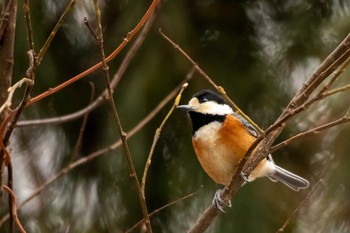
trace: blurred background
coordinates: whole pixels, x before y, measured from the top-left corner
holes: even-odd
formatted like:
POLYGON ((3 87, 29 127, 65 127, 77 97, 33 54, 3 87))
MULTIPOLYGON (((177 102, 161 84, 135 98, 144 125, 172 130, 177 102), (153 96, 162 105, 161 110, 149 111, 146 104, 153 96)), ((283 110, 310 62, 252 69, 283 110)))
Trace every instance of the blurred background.
MULTIPOLYGON (((133 58, 115 91, 115 99, 124 130, 128 132, 148 114, 177 86, 185 79, 193 66, 176 50, 158 34, 158 27, 183 48, 217 84, 223 86, 232 100, 263 129, 272 124, 295 93, 323 60, 344 38, 350 31, 350 2, 343 0, 292 0, 280 1, 214 0, 178 1, 164 0, 158 12, 155 22, 141 47, 133 58)), ((304 233, 309 232, 350 232, 349 172, 350 160, 350 126, 345 124, 290 144, 274 154, 275 163, 309 180, 311 188, 297 193, 278 183, 273 183, 264 178, 244 186, 232 201, 232 207, 218 217, 206 232, 276 232, 319 180, 324 179, 322 183, 292 220, 284 232, 304 233)), ((48 186, 36 197, 21 208, 19 216, 27 232, 87 232, 124 232, 141 219, 142 215, 135 187, 122 148, 120 147, 75 168, 48 186)), ((191 141, 191 123, 184 112, 175 111, 164 126, 154 153, 146 183, 146 196, 149 213, 170 202, 197 191, 195 195, 160 212, 151 219, 154 232, 186 232, 210 203, 215 192, 219 187, 203 171, 193 151, 191 141)), ((82 122, 82 118, 70 122, 17 128, 11 139, 11 145, 14 174, 14 190, 20 203, 38 187, 74 160, 83 158, 117 141, 119 137, 109 106, 106 102, 89 114, 78 155, 72 156, 82 122)), ((100 53, 93 37, 83 22, 85 16, 95 28, 94 1, 80 0, 76 5, 53 41, 37 72, 33 97, 59 84, 100 61, 100 53)), ((95 97, 105 89, 103 73, 98 71, 24 110, 21 120, 43 119, 73 113, 88 105, 91 97, 91 81, 95 87, 95 97)), ((114 50, 140 19, 152 1, 100 1, 106 55, 114 50)), ((288 138, 298 133, 341 117, 349 107, 349 92, 343 92, 316 104, 291 120, 277 142, 288 138)), ((31 10, 35 47, 38 53, 69 1, 31 1, 31 10)), ((172 99, 150 122, 128 140, 132 156, 140 179, 151 147, 155 131, 173 104, 172 99)), ((22 7, 19 1, 16 40, 14 82, 24 76, 28 66, 27 49, 27 35, 22 7)), ((194 93, 204 88, 213 88, 198 74, 194 74, 180 102, 185 104, 194 93)), ((109 65, 112 78, 133 43, 135 38, 109 65)), ((346 71, 334 85, 341 86, 348 83, 350 72, 346 71)), ((2 202, 1 217, 9 212, 2 202)), ((0 232, 8 232, 6 221, 0 228, 0 232)), ((19 91, 15 96, 19 101, 21 96, 19 91)))

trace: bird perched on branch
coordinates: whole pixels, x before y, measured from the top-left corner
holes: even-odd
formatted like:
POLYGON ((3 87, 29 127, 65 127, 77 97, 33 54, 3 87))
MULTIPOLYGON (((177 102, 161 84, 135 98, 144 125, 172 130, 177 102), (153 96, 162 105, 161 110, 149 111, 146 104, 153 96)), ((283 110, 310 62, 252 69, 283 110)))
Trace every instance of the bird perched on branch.
MULTIPOLYGON (((192 141, 195 152, 201 165, 206 172, 217 184, 228 185, 230 182, 236 167, 244 156, 253 142, 254 142, 258 134, 252 125, 240 115, 234 112, 233 110, 220 95, 210 90, 202 90, 195 94, 187 105, 179 105, 177 108, 188 112, 192 123, 192 141)), ((242 175, 246 182, 251 182, 257 178, 266 176, 275 182, 279 181, 296 191, 301 189, 305 189, 309 186, 309 182, 303 178, 288 171, 276 165, 273 161, 270 154, 267 158, 263 159, 260 163, 249 175, 243 174, 242 175)), ((221 211, 222 209, 220 197, 220 190, 218 190, 215 195, 213 202, 221 211)))

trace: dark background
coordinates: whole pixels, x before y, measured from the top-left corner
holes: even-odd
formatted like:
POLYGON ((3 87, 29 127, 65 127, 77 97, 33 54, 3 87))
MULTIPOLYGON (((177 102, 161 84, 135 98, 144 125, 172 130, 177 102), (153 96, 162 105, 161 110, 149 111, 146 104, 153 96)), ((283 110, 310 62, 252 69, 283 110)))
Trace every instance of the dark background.
MULTIPOLYGON (((155 23, 115 91, 115 99, 124 129, 128 131, 142 119, 175 87, 180 83, 191 69, 191 64, 158 34, 159 27, 186 51, 217 84, 223 86, 233 101, 263 129, 272 124, 295 93, 323 60, 342 40, 350 31, 350 3, 341 0, 273 1, 242 1, 206 0, 202 1, 166 0, 162 4, 155 23)), ((122 149, 119 148, 73 170, 52 184, 33 200, 20 209, 20 218, 27 232, 123 232, 142 218, 136 191, 122 149)), ((349 175, 350 129, 348 125, 342 125, 291 144, 274 154, 275 162, 309 180, 312 188, 322 177, 323 182, 293 219, 285 232, 349 232, 350 203, 348 198, 350 190, 349 175)), ((170 202, 199 189, 197 194, 157 214, 152 220, 153 232, 186 232, 210 203, 215 191, 219 188, 204 172, 196 159, 191 143, 191 126, 188 118, 183 112, 175 111, 165 125, 155 150, 146 185, 147 206, 150 212, 170 202)), ((69 123, 20 128, 15 131, 11 141, 14 172, 14 186, 19 203, 50 177, 70 163, 81 123, 81 119, 69 123)), ((308 193, 310 189, 296 193, 279 183, 273 183, 264 178, 243 187, 232 202, 232 208, 215 220, 207 232, 276 232, 308 193)), ((83 22, 84 16, 95 26, 93 2, 85 0, 78 3, 54 39, 37 72, 33 96, 61 83, 101 60, 98 47, 83 22)), ((91 92, 89 82, 94 82, 97 96, 105 86, 102 72, 98 71, 57 93, 26 109, 20 120, 37 119, 62 115, 74 112, 88 105, 91 92)), ((101 6, 106 54, 114 50, 143 15, 151 1, 102 1, 101 6)), ((283 140, 302 131, 335 119, 345 113, 349 104, 349 92, 344 92, 320 102, 291 120, 277 141, 283 140)), ((83 157, 114 142, 119 138, 108 103, 90 113, 78 158, 83 157)), ((31 1, 31 11, 36 52, 40 49, 69 1, 31 1)), ((130 150, 140 179, 157 128, 171 107, 172 101, 148 124, 129 140, 130 150)), ((14 82, 24 76, 27 68, 27 37, 23 12, 19 2, 17 25, 14 82)), ((204 88, 213 88, 199 74, 195 74, 184 93, 181 102, 186 103, 194 93, 204 88)), ((111 77, 115 72, 133 42, 109 64, 111 77)), ((345 72, 335 85, 340 86, 349 79, 349 72, 345 72)), ((6 224, 0 228, 5 232, 6 224)))

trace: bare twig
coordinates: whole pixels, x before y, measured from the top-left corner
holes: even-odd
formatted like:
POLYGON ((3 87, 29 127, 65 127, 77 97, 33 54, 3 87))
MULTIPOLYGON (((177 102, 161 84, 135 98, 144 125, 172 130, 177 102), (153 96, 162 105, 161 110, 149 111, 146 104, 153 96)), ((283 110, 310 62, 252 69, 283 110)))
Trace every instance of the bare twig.
MULTIPOLYGON (((18 205, 17 209, 21 208, 21 207, 29 202, 35 197, 41 193, 46 187, 53 183, 61 177, 74 169, 87 163, 100 156, 118 148, 122 144, 120 139, 114 143, 83 157, 69 164, 63 168, 57 173, 47 180, 40 186, 34 191, 18 205)), ((187 81, 194 76, 187 75, 181 84, 172 90, 153 110, 134 127, 127 133, 127 140, 138 132, 155 117, 164 106, 174 98, 177 94, 179 90, 182 86, 184 82, 188 82, 187 81)), ((9 216, 7 213, 0 221, 0 226, 6 221, 8 220, 9 216)))
POLYGON ((11 161, 11 157, 6 147, 6 145, 3 140, 2 140, 6 131, 8 123, 11 121, 15 114, 14 110, 13 112, 12 110, 1 124, 0 131, 0 144, 1 152, 2 160, 5 164, 6 165, 11 161))
POLYGON ((151 165, 152 158, 154 151, 156 145, 160 136, 161 131, 166 122, 169 118, 174 110, 178 105, 180 101, 182 93, 184 90, 188 85, 186 82, 182 87, 179 93, 175 99, 174 103, 168 113, 163 120, 160 125, 157 129, 155 133, 152 145, 148 156, 144 170, 143 177, 142 175, 141 189, 143 193, 144 196, 145 194, 145 188, 148 170, 150 165, 151 165))
POLYGON ((98 36, 97 36, 95 31, 90 24, 87 18, 85 16, 84 19, 84 23, 89 30, 92 35, 97 42, 99 40, 98 36))
POLYGON ((7 185, 3 185, 3 188, 8 192, 11 199, 11 208, 13 212, 13 216, 16 223, 21 233, 26 233, 26 232, 23 227, 19 219, 17 214, 16 199, 15 195, 11 188, 10 189, 7 185))
POLYGON ((350 116, 349 114, 350 108, 349 108, 345 115, 342 117, 338 119, 333 121, 311 129, 300 133, 287 139, 288 140, 283 141, 276 145, 270 148, 270 153, 272 153, 282 148, 295 141, 308 136, 315 135, 319 133, 324 130, 328 129, 335 126, 338 126, 345 123, 350 122, 350 116))
POLYGON ((304 199, 298 206, 288 217, 283 225, 276 233, 284 232, 284 231, 286 227, 290 222, 291 220, 295 215, 301 208, 306 202, 307 201, 309 200, 311 196, 314 192, 319 186, 322 182, 322 180, 321 178, 318 182, 312 189, 304 199))
POLYGON ((30 94, 32 90, 34 83, 35 71, 34 66, 35 68, 35 57, 33 49, 28 51, 29 61, 29 67, 26 73, 26 79, 28 79, 33 80, 30 82, 26 81, 25 83, 27 84, 25 90, 25 91, 20 104, 19 105, 16 109, 13 117, 12 120, 7 129, 7 131, 3 139, 5 145, 7 144, 12 133, 23 110, 30 98, 30 94))
POLYGON ((27 78, 23 78, 12 86, 8 88, 8 96, 5 102, 0 108, 0 113, 5 109, 10 107, 12 106, 12 102, 13 96, 15 91, 23 85, 23 83, 26 83, 30 85, 33 85, 33 80, 27 78))
POLYGON ((28 45, 29 49, 34 51, 34 43, 33 34, 32 23, 30 13, 30 5, 29 0, 24 0, 23 9, 23 10, 25 14, 26 23, 27 31, 27 35, 28 45))
POLYGON ((103 35, 102 31, 101 14, 98 4, 97 0, 94 0, 94 4, 96 17, 98 26, 97 42, 100 48, 101 55, 102 61, 102 68, 104 72, 106 87, 108 95, 108 101, 110 105, 111 109, 113 113, 113 117, 119 133, 121 139, 124 151, 130 170, 130 174, 134 181, 138 194, 139 200, 143 215, 145 219, 145 223, 148 233, 152 233, 152 229, 149 217, 148 212, 145 196, 141 189, 140 183, 138 179, 136 171, 128 144, 126 139, 127 135, 123 128, 117 109, 113 96, 113 91, 110 84, 109 69, 106 61, 104 49, 103 35))
MULTIPOLYGON (((135 27, 127 34, 126 38, 124 38, 121 44, 107 57, 106 56, 106 61, 107 63, 114 59, 124 48, 128 43, 137 33, 141 28, 148 20, 150 18, 156 7, 159 4, 160 0, 153 0, 147 11, 135 27)), ((29 105, 39 101, 40 100, 59 91, 64 88, 77 81, 102 67, 102 62, 99 62, 99 63, 91 67, 79 74, 71 78, 65 82, 55 87, 48 90, 37 96, 32 98, 28 104, 29 105)))
POLYGON ((236 111, 238 113, 244 117, 259 133, 260 134, 264 134, 264 131, 260 129, 260 127, 245 114, 228 96, 225 91, 223 87, 217 85, 200 67, 181 47, 172 40, 163 32, 161 28, 159 28, 159 32, 161 36, 169 42, 175 49, 179 50, 181 54, 185 56, 185 57, 206 80, 220 93, 224 96, 226 100, 228 100, 230 104, 236 111))
MULTIPOLYGON (((152 217, 157 214, 161 211, 174 205, 180 202, 193 196, 199 192, 202 187, 201 185, 200 189, 199 189, 196 191, 186 195, 171 202, 170 202, 163 206, 153 211, 148 215, 151 217, 152 217)), ((126 233, 130 233, 134 231, 137 228, 143 223, 144 223, 144 219, 142 219, 126 231, 124 232, 126 233)))
POLYGON ((332 89, 324 93, 323 96, 325 97, 336 94, 337 93, 345 91, 350 90, 350 84, 346 84, 348 85, 345 85, 341 87, 332 89))
POLYGON ((56 24, 51 32, 49 36, 45 42, 42 48, 41 48, 37 57, 37 65, 41 65, 40 64, 43 58, 51 44, 52 41, 56 35, 58 31, 62 25, 64 21, 74 7, 77 1, 75 0, 71 0, 69 4, 67 6, 65 10, 60 17, 56 23, 56 24))
MULTIPOLYGON (((77 157, 80 149, 84 133, 88 118, 89 114, 89 112, 87 112, 84 116, 79 130, 79 134, 76 143, 72 152, 72 157, 71 155, 72 161, 76 160, 77 157)), ((95 87, 93 83, 92 82, 88 83, 90 84, 91 90, 90 103, 93 102, 94 97, 95 93, 95 87)))
POLYGON ((289 107, 296 107, 303 103, 311 94, 316 88, 318 86, 330 75, 345 61, 349 58, 350 48, 350 32, 339 45, 337 48, 332 51, 324 61, 320 65, 311 76, 304 84, 304 85, 296 95, 291 101, 286 109, 289 109, 289 107))
MULTIPOLYGON (((106 101, 107 95, 107 90, 105 90, 95 101, 86 107, 74 113, 69 114, 62 116, 49 118, 45 119, 31 120, 19 121, 16 127, 21 127, 37 125, 48 124, 58 124, 74 120, 84 116, 88 113, 92 111, 102 104, 102 103, 106 101)), ((114 76, 111 82, 111 88, 115 89, 119 82, 123 76, 131 61, 142 44, 155 20, 155 16, 153 14, 144 26, 136 40, 126 55, 114 76)))
MULTIPOLYGON (((2 105, 6 100, 8 96, 7 93, 7 89, 11 86, 14 64, 14 49, 16 25, 17 11, 17 0, 3 0, 2 3, 2 8, 0 26, 0 83, 0 104, 2 105)), ((0 187, 2 187, 3 181, 4 166, 3 165, 4 151, 0 151, 0 187)), ((0 122, 3 122, 8 114, 6 110, 0 113, 0 122)), ((2 203, 2 195, 3 193, 0 189, 0 206, 2 203)), ((0 139, 3 140, 3 138, 0 139)))
MULTIPOLYGON (((260 162, 264 158, 268 155, 271 145, 281 132, 285 126, 286 121, 292 116, 304 110, 306 106, 305 104, 312 93, 325 79, 335 71, 349 58, 350 52, 350 33, 337 48, 329 55, 315 72, 304 85, 296 94, 274 124, 269 127, 265 132, 261 132, 260 135, 251 146, 242 160, 236 169, 231 181, 225 188, 221 194, 221 197, 225 203, 230 200, 237 192, 243 183, 244 181, 241 175, 242 169, 244 173, 249 175, 250 173, 260 162), (248 162, 248 159, 252 153, 252 156, 248 162), (260 146, 256 149, 255 149, 258 145, 260 146)), ((198 220, 189 232, 192 233, 203 232, 212 222, 219 212, 213 205, 210 205, 198 220)), ((186 52, 185 52, 160 30, 161 35, 178 50, 192 63, 202 76, 208 80, 221 93, 223 93, 221 88, 216 85, 189 56, 186 52)), ((244 117, 251 123, 254 124, 248 117, 244 117)), ((262 131, 257 126, 257 130, 262 131)))

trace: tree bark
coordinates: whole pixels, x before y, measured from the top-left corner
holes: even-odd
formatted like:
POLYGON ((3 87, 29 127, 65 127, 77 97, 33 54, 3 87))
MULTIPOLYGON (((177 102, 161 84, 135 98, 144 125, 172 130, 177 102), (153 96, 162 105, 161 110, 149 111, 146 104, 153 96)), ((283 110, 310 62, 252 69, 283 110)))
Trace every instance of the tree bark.
MULTIPOLYGON (((0 21, 0 103, 1 105, 5 102, 8 95, 7 89, 11 86, 12 74, 13 70, 14 58, 14 50, 15 32, 16 24, 17 4, 17 0, 5 0, 3 3, 0 21)), ((5 110, 3 113, 0 113, 0 122, 3 122, 6 112, 5 110)))

